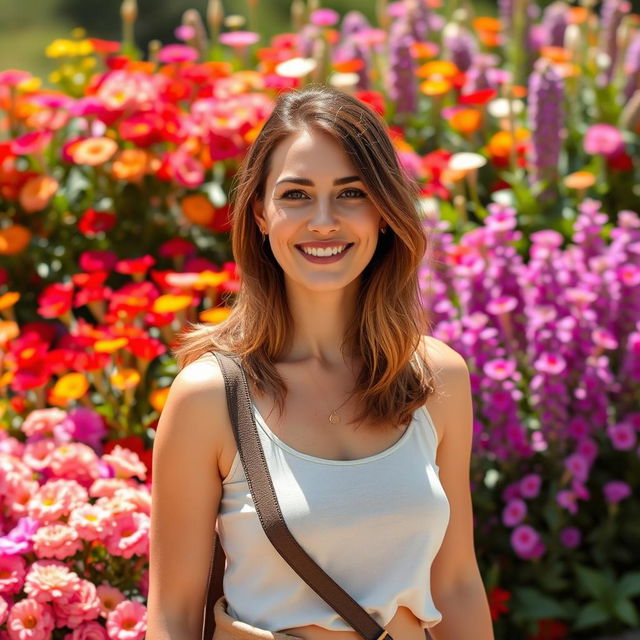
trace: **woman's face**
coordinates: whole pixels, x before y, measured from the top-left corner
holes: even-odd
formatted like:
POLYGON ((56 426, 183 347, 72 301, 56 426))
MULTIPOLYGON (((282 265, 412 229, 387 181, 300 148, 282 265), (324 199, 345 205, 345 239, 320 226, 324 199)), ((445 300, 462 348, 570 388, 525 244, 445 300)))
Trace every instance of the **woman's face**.
POLYGON ((286 138, 272 152, 263 200, 254 202, 254 213, 261 230, 267 232, 272 252, 288 279, 309 290, 328 291, 344 288, 358 277, 371 259, 377 246, 381 217, 370 198, 356 168, 339 144, 328 134, 310 129, 305 129, 286 138))

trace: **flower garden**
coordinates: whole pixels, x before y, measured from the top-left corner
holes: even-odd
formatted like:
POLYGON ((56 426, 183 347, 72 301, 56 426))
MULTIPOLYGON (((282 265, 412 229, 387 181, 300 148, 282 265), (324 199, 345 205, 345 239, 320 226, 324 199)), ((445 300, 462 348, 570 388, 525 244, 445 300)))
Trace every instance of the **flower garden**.
POLYGON ((589 0, 570 4, 559 0, 544 8, 519 0, 499 0, 499 19, 475 15, 472 5, 431 0, 379 1, 375 25, 357 11, 342 16, 311 1, 293 0, 291 31, 262 42, 255 17, 225 16, 219 1, 211 0, 205 12, 187 11, 172 43, 151 42, 144 54, 135 46, 136 1, 123 0, 123 42, 96 40, 79 30, 45 49, 60 65, 45 81, 19 69, 0 72, 0 640, 141 640, 145 634, 153 432, 177 367, 170 350, 175 337, 192 322, 219 323, 226 318, 240 279, 228 247, 233 210, 228 199, 237 164, 264 122, 278 93, 311 83, 330 83, 356 95, 388 120, 401 163, 422 187, 418 204, 432 243, 420 277, 425 312, 436 336, 464 355, 472 376, 475 422, 471 475, 477 552, 498 639, 592 638, 640 627, 640 469, 640 19, 625 0, 605 0, 597 13, 589 0))

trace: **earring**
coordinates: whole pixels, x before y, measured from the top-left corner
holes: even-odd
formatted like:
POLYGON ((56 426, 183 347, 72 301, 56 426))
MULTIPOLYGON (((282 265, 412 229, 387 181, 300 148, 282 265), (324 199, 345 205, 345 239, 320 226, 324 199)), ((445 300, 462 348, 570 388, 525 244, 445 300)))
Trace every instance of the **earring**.
POLYGON ((387 226, 385 226, 380 228, 380 232, 384 234, 387 230, 387 226))

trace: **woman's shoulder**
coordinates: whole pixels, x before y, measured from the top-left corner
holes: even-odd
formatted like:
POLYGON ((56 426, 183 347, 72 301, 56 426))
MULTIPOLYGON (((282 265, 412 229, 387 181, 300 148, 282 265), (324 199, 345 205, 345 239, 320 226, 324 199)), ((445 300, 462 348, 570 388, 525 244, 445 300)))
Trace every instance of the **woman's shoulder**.
POLYGON ((469 371, 466 362, 462 355, 446 343, 432 336, 426 335, 422 335, 420 346, 421 353, 435 370, 451 373, 453 371, 469 371))

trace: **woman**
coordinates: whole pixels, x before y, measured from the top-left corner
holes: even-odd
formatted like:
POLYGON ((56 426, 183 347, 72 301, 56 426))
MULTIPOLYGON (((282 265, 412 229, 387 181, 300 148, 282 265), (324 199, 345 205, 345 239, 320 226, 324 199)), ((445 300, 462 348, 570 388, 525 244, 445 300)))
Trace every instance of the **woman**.
POLYGON ((258 430, 285 520, 302 547, 397 640, 424 640, 426 627, 435 640, 485 640, 493 637, 487 600, 475 558, 469 472, 472 426, 472 405, 468 370, 461 356, 440 341, 424 335, 416 274, 427 245, 415 205, 416 190, 400 167, 381 118, 355 98, 325 87, 282 95, 240 167, 233 219, 233 252, 242 274, 242 285, 231 316, 219 326, 201 326, 183 335, 175 354, 182 369, 174 380, 160 420, 155 441, 147 640, 196 640, 201 634, 213 529, 217 525, 227 560, 224 585, 227 615, 272 633, 247 637, 291 637, 309 640, 359 640, 359 636, 300 579, 272 547, 260 527, 238 457, 227 408, 223 379, 212 350, 220 350, 240 355, 248 379, 258 430))

